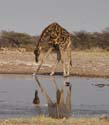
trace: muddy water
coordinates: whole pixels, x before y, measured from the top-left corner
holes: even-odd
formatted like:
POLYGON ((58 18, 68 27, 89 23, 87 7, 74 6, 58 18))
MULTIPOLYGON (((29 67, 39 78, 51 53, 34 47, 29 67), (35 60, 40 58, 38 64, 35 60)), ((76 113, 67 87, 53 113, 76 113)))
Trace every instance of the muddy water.
MULTIPOLYGON (((41 102, 41 106, 40 108, 36 108, 32 103, 34 97, 34 93, 37 88, 38 90, 38 87, 32 75, 11 75, 7 74, 3 75, 1 73, 0 78, 0 119, 10 118, 27 117, 32 117, 40 114, 44 114, 47 115, 47 106, 44 98, 39 89, 39 94, 41 102)), ((91 117, 98 116, 104 114, 109 115, 109 86, 107 86, 100 88, 96 86, 91 85, 94 84, 109 84, 109 79, 97 78, 76 77, 75 77, 70 77, 70 81, 72 85, 72 116, 77 117, 91 117)), ((49 76, 39 75, 38 77, 39 79, 46 89, 53 101, 55 101, 55 92, 53 87, 49 76)), ((61 87, 61 86, 63 82, 63 77, 59 76, 55 76, 59 87, 61 87)))

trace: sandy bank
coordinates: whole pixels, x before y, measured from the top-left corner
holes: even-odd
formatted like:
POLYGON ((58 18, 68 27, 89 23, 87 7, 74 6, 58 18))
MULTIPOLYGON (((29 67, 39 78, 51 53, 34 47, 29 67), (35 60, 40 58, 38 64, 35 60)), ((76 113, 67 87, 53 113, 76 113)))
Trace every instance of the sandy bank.
MULTIPOLYGON (((77 52, 72 52, 73 63, 71 71, 72 76, 73 75, 83 76, 98 77, 109 77, 109 52, 93 52, 85 51, 87 52, 81 51, 75 51, 77 52)), ((34 56, 33 52, 21 52, 17 51, 13 50, 15 51, 0 51, 0 72, 1 74, 5 73, 20 74, 29 74, 34 73, 37 68, 37 64, 35 63, 34 56)), ((50 73, 52 64, 55 60, 55 56, 53 53, 45 62, 42 67, 39 73, 42 74, 46 73, 50 73)), ((62 66, 63 65, 59 64, 55 72, 62 73, 62 66)))

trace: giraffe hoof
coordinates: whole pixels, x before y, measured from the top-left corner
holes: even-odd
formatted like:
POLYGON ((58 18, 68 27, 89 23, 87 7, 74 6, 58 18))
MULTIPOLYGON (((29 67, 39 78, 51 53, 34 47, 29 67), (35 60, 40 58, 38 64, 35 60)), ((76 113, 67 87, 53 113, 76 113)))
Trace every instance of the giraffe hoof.
POLYGON ((50 76, 53 76, 54 74, 54 72, 50 73, 50 76))

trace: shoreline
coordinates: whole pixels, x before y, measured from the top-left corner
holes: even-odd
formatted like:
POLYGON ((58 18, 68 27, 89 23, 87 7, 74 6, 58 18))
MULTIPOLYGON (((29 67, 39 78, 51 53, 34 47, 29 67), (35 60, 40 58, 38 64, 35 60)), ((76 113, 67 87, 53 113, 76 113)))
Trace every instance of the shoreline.
MULTIPOLYGON (((98 75, 94 75, 90 74, 92 75, 88 74, 89 75, 85 74, 71 74, 70 77, 80 77, 93 78, 102 78, 106 79, 107 78, 108 80, 109 76, 107 75, 108 76, 104 75, 106 76, 98 75)), ((0 76, 1 74, 4 75, 2 74, 6 75, 4 74, 10 74, 15 75, 13 74, 18 75, 31 75, 35 73, 26 72, 28 73, 22 72, 0 72, 0 76)), ((36 75, 49 75, 50 73, 51 72, 45 73, 40 73, 40 72, 36 75)), ((59 75, 62 76, 62 72, 56 72, 55 75, 59 75)))

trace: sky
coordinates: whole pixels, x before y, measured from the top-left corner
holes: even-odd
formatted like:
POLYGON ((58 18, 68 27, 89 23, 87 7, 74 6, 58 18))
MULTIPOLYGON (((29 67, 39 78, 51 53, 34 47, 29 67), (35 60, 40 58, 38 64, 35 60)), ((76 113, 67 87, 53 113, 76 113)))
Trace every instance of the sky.
POLYGON ((50 23, 57 22, 70 32, 76 31, 80 31, 82 30, 90 32, 102 31, 103 30, 107 27, 109 27, 109 0, 0 0, 0 31, 3 30, 20 32, 24 32, 33 35, 39 35, 45 27, 49 25, 50 23))

